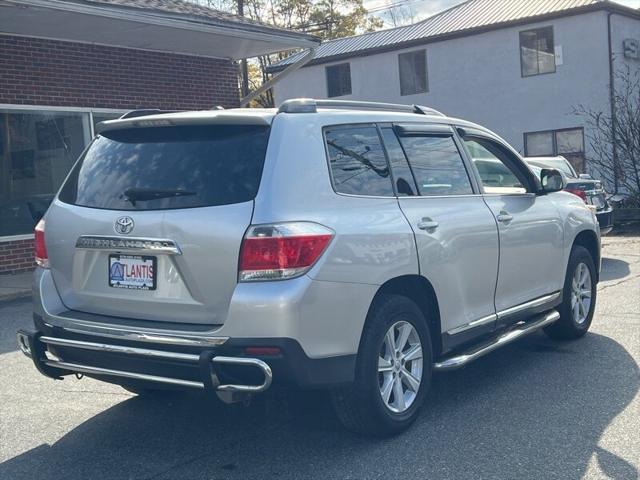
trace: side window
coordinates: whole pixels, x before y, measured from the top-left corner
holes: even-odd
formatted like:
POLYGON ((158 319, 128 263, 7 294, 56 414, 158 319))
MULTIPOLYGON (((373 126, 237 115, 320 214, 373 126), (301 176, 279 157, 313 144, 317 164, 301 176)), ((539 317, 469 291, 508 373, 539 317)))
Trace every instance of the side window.
POLYGON ((386 149, 398 196, 416 196, 417 190, 415 180, 396 134, 391 127, 383 127, 381 130, 384 143, 386 149))
POLYGON ((510 154, 503 150, 500 146, 489 140, 481 138, 468 138, 464 140, 465 145, 474 164, 479 173, 483 185, 484 193, 493 194, 518 194, 527 192, 526 186, 527 182, 517 170, 510 166, 513 162, 510 157, 510 154))
POLYGON ((334 188, 337 193, 372 196, 394 196, 389 169, 376 126, 343 126, 329 127, 325 129, 325 136, 329 159, 332 180, 334 188))
POLYGON ((473 194, 470 180, 459 151, 452 136, 437 136, 422 135, 418 136, 404 136, 399 138, 405 152, 414 175, 418 190, 418 194, 422 196, 455 195, 473 194))

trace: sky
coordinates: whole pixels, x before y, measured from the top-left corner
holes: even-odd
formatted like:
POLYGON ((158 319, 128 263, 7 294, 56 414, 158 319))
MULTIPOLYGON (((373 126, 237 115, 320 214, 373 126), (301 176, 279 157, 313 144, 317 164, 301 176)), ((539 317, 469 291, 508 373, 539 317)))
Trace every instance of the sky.
MULTIPOLYGON (((415 21, 419 21, 432 15, 462 2, 464 0, 402 0, 406 3, 408 3, 413 11, 415 21)), ((363 0, 367 9, 375 9, 386 5, 398 3, 401 0, 363 0)), ((618 3, 634 8, 640 8, 640 0, 614 0, 618 3)), ((381 11, 376 14, 386 19, 384 15, 385 11, 381 11)))

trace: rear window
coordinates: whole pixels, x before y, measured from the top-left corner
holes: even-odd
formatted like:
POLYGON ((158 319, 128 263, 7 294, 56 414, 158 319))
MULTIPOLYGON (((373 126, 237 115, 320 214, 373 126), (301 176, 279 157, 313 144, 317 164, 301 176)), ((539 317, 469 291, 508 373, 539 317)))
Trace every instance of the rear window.
POLYGON ((206 125, 142 128, 109 131, 96 138, 72 171, 60 193, 60 200, 67 203, 93 208, 127 210, 151 210, 187 208, 233 204, 252 200, 258 191, 269 135, 269 127, 238 125, 228 126, 206 125))

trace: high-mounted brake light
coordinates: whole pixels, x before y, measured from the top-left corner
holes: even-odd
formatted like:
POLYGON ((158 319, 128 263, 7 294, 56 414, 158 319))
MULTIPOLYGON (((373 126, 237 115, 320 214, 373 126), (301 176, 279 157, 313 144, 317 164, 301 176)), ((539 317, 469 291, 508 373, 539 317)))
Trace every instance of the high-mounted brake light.
POLYGON ((34 251, 35 261, 38 266, 45 268, 49 268, 49 261, 45 241, 45 222, 42 218, 35 227, 34 232, 34 251))
POLYGON ((584 190, 579 189, 575 188, 567 188, 564 190, 575 195, 579 197, 586 203, 587 203, 587 196, 584 190))
POLYGON ((320 257, 330 242, 334 235, 333 231, 318 224, 307 222, 293 222, 289 223, 251 226, 246 233, 241 246, 238 279, 242 282, 253 281, 291 279, 306 273, 320 257))

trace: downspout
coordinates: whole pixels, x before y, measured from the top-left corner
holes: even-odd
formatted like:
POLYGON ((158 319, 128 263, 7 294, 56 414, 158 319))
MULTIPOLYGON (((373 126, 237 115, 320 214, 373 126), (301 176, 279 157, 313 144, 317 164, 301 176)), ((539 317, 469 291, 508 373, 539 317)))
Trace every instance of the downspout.
POLYGON ((259 96, 263 93, 272 88, 275 83, 302 67, 313 59, 317 47, 312 47, 307 52, 300 60, 290 65, 282 71, 274 76, 255 91, 240 100, 240 107, 246 107, 251 101, 259 96))
POLYGON ((614 80, 615 82, 614 62, 612 42, 612 31, 611 18, 614 12, 609 12, 607 17, 608 37, 609 72, 609 94, 610 98, 612 141, 613 166, 614 172, 614 194, 618 194, 619 186, 618 176, 619 172, 618 161, 618 150, 616 140, 617 118, 614 80))

